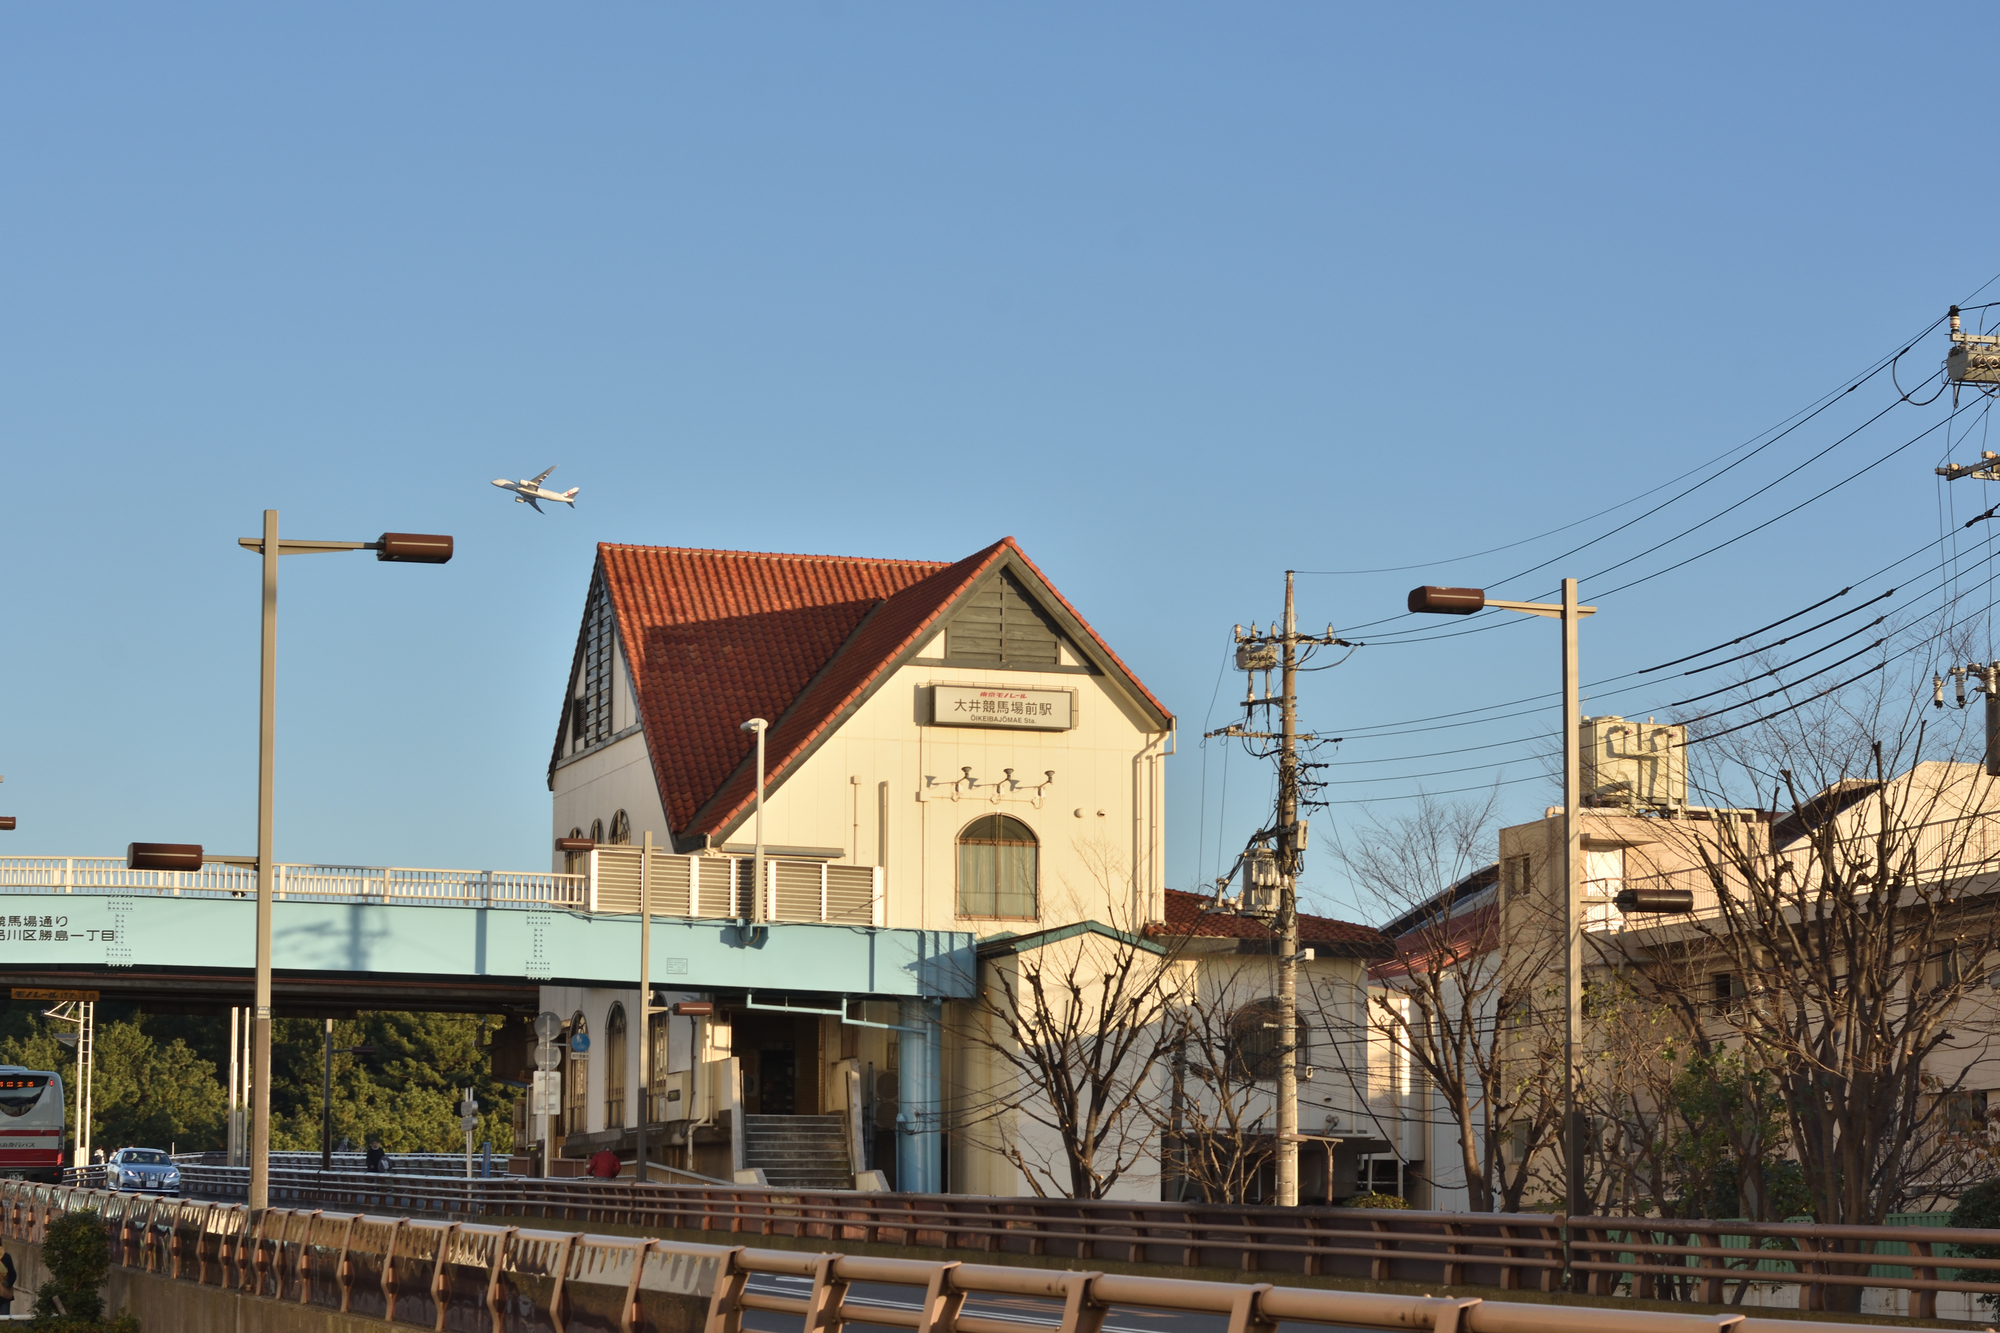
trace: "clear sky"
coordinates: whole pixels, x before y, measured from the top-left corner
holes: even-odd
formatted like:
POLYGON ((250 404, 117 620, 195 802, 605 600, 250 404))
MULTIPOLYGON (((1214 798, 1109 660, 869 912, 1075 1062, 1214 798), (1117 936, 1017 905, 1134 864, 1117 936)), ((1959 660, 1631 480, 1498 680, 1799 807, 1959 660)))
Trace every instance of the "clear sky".
MULTIPOLYGON (((386 529, 453 532, 460 555, 443 570, 324 555, 285 562, 277 844, 282 859, 524 869, 548 864, 547 758, 597 540, 953 560, 1012 533, 1183 721, 1170 781, 1170 882, 1189 886, 1254 827, 1271 784, 1255 763, 1201 747, 1243 682, 1221 672, 1231 624, 1274 617, 1285 570, 1360 570, 1466 556, 1425 570, 1300 577, 1301 619, 1345 629, 1396 615, 1414 582, 1482 584, 1602 538, 1498 593, 1533 598, 1713 518, 1693 535, 1585 583, 1587 680, 1646 666, 1758 627, 1888 565, 1998 499, 1931 474, 1948 449, 1977 456, 1984 414, 1902 405, 1883 375, 1684 500, 1663 503, 1709 471, 1556 536, 1474 558, 1645 494, 1839 391, 2000 273, 1984 114, 1995 17, 1867 6, 371 5, 10 7, 0 18, 0 449, 6 485, 0 811, 21 818, 0 853, 114 854, 135 838, 250 850, 254 834, 257 562, 234 545, 274 506, 295 536, 367 539, 386 529), (540 517, 486 484, 554 464, 581 503, 540 517), (1617 590, 1804 501, 1930 429, 1855 481, 1711 556, 1617 590)), ((1340 669, 1306 677, 1306 722, 1342 735, 1330 796, 1381 800, 1501 779, 1509 819, 1552 799, 1533 752, 1544 713, 1422 733, 1386 725, 1552 689, 1554 628, 1523 620, 1473 637, 1394 643, 1400 620, 1340 669)), ((1589 710, 1666 713, 1672 682, 1589 710)), ((1936 332, 1897 367, 1905 386, 1936 370, 1936 332)), ((1314 887, 1341 896, 1324 857, 1314 887)))

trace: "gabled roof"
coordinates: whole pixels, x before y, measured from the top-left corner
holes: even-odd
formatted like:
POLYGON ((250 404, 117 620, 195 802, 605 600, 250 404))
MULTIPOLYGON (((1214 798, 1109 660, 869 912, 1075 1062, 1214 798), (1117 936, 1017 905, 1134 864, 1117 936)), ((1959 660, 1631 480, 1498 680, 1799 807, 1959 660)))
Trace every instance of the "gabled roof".
POLYGON ((1045 606, 1082 655, 1119 685, 1162 731, 1173 718, 1051 585, 1010 536, 954 564, 601 544, 596 576, 612 603, 662 801, 680 846, 725 833, 746 814, 754 800, 754 738, 739 725, 755 715, 772 721, 766 740, 766 791, 775 790, 823 740, 939 627, 952 606, 987 579, 1008 570, 1045 606))
MULTIPOLYGON (((1169 889, 1165 891, 1165 922, 1148 925, 1145 933, 1152 939, 1195 937, 1232 938, 1275 945, 1278 935, 1258 918, 1233 914, 1203 912, 1210 899, 1198 894, 1169 889)), ((1389 958, 1393 952, 1389 939, 1374 927, 1301 913, 1298 917, 1300 943, 1322 948, 1333 955, 1369 959, 1389 958)))

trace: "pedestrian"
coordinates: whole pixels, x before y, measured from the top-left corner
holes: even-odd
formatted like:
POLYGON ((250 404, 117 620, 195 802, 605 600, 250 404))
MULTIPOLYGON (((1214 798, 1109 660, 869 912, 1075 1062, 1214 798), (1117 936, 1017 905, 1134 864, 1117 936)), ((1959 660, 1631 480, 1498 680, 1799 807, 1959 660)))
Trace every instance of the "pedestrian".
POLYGON ((15 1294, 16 1268, 12 1256, 0 1247, 0 1316, 8 1316, 12 1314, 11 1304, 15 1294))
POLYGON ((622 1161, 616 1152, 609 1148, 603 1148, 591 1157, 589 1167, 590 1175, 597 1178, 615 1178, 621 1173, 622 1161))
POLYGON ((371 1136, 367 1142, 365 1170, 371 1173, 386 1173, 390 1171, 389 1157, 383 1149, 379 1138, 371 1136))

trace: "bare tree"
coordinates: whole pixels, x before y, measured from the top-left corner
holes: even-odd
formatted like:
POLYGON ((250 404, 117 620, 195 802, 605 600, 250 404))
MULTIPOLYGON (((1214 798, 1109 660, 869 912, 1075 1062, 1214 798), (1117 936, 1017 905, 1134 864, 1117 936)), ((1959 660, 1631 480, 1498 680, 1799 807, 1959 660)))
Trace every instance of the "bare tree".
MULTIPOLYGON (((1268 964, 1248 971, 1242 964, 1225 969, 1218 955, 1214 966, 1191 966, 1168 1011, 1167 1026, 1177 1041, 1171 1063, 1171 1083, 1161 1125, 1168 1173, 1205 1202, 1253 1203, 1264 1168, 1275 1160, 1274 1101, 1271 1088, 1281 1056, 1276 1004, 1268 999, 1268 964)), ((1195 941, 1178 942, 1191 955, 1195 941)))
MULTIPOLYGON (((1502 931, 1492 844, 1496 793, 1481 801, 1449 802, 1425 795, 1408 814, 1371 822, 1339 843, 1336 854, 1353 882, 1395 922, 1394 957, 1376 968, 1364 1028, 1404 1050, 1457 1130, 1458 1160, 1473 1211, 1519 1210, 1560 1125, 1560 997, 1541 994, 1560 959, 1560 935, 1552 930, 1502 931)), ((1337 1046, 1339 1064, 1363 1104, 1368 1103, 1364 1063, 1348 1056, 1352 1043, 1337 1046)))
POLYGON ((961 1124, 976 1146, 996 1152, 1020 1171, 1037 1196, 1102 1199, 1137 1163, 1153 1154, 1155 1117, 1147 1101, 1157 1087, 1156 1071, 1176 1046, 1169 1007, 1180 978, 1171 946, 1144 938, 1144 923, 1128 920, 1116 856, 1093 844, 1079 846, 1091 868, 1100 919, 1085 920, 984 945, 977 990, 957 1033, 963 1048, 982 1057, 987 1072, 964 1090, 961 1124))
MULTIPOLYGON (((1955 1193, 1974 1171, 1988 1169, 1986 1110, 1966 1094, 1993 1059, 1994 1014, 1983 995, 1985 961, 2000 944, 2000 902, 1995 893, 2000 847, 1985 831, 2000 812, 2000 783, 1954 756, 1883 686, 1858 696, 1852 692, 1744 731, 1710 752, 1699 780, 1711 788, 1712 818, 1660 822, 1669 863, 1656 874, 1696 893, 1696 914, 1628 938, 1627 947, 1649 953, 1646 980, 1677 1015, 1683 1040, 1698 1057, 1738 1052, 1747 1076, 1767 1081, 1778 1103, 1815 1220, 1831 1224, 1880 1224, 1890 1212, 1955 1193), (1734 817, 1723 794, 1725 777, 1775 773, 1776 793, 1792 812, 1780 820, 1734 817)), ((1769 1213, 1768 1186, 1757 1173, 1766 1145, 1741 1142, 1745 1205, 1755 1216, 1769 1213)), ((1835 1288, 1828 1302, 1854 1308, 1859 1288, 1835 1288)), ((1761 1134, 1765 1116, 1743 1116, 1746 1133, 1761 1134)))

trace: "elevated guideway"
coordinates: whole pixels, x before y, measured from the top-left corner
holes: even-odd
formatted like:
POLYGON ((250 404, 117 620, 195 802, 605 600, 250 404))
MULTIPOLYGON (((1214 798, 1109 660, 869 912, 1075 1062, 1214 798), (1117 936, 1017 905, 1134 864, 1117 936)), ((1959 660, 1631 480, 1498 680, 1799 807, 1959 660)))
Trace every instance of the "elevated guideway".
MULTIPOLYGON (((275 867, 274 999, 280 1015, 314 1016, 362 1007, 494 1012, 537 1009, 541 985, 637 986, 639 849, 608 846, 581 856, 578 874, 288 864, 275 867)), ((688 991, 743 991, 882 999, 959 997, 971 994, 974 957, 969 933, 886 928, 880 868, 767 858, 763 922, 753 922, 751 858, 654 855, 648 874, 653 901, 650 979, 656 987, 688 991)), ((128 870, 121 859, 96 857, 0 857, 0 985, 97 990, 106 998, 199 1008, 248 1003, 252 984, 255 876, 249 867, 217 864, 186 872, 128 870)))

